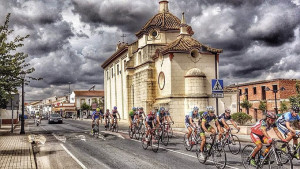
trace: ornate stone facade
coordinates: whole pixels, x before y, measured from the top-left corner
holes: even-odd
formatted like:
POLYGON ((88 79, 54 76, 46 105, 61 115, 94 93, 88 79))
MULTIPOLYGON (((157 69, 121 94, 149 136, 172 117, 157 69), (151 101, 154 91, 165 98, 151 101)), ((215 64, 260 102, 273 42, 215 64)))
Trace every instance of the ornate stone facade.
POLYGON ((102 64, 104 72, 105 108, 110 109, 117 106, 122 118, 128 120, 128 113, 132 107, 143 107, 147 113, 151 110, 163 106, 169 109, 177 127, 184 127, 184 115, 190 111, 194 106, 198 106, 201 111, 206 109, 206 106, 211 105, 215 106, 216 101, 211 96, 211 80, 216 78, 215 66, 218 72, 218 56, 223 50, 212 48, 199 42, 192 37, 193 33, 192 28, 185 23, 184 13, 181 20, 169 12, 168 5, 168 1, 164 0, 159 3, 159 13, 152 17, 136 35, 138 39, 133 44, 118 43, 116 52, 102 64))

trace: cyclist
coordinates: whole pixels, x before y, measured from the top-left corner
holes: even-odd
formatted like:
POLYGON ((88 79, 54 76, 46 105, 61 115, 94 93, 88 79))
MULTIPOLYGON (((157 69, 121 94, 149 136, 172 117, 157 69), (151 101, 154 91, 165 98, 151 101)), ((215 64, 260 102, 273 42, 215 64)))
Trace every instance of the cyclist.
POLYGON ((93 112, 92 117, 92 128, 91 133, 93 133, 93 131, 95 120, 98 126, 99 126, 100 111, 100 109, 99 108, 95 108, 97 109, 93 112))
POLYGON ((162 106, 156 114, 156 119, 157 125, 161 125, 162 123, 165 119, 166 115, 165 108, 163 107, 162 106))
MULTIPOLYGON (((256 146, 256 147, 251 155, 251 157, 250 164, 254 166, 258 165, 256 164, 255 155, 261 150, 263 142, 265 144, 271 144, 272 140, 272 139, 267 132, 273 128, 273 129, 278 137, 283 141, 286 141, 282 136, 280 132, 278 131, 277 126, 275 122, 277 117, 275 113, 273 112, 267 112, 266 117, 265 119, 259 120, 252 128, 251 126, 251 131, 250 136, 252 141, 256 146)), ((267 148, 262 155, 263 155, 261 158, 270 150, 271 146, 267 146, 267 148)))
POLYGON ((166 118, 169 125, 170 123, 171 121, 174 125, 174 122, 170 114, 169 110, 166 109, 165 111, 166 113, 166 118))
POLYGON ((144 107, 140 107, 138 108, 137 117, 138 115, 137 121, 138 127, 141 120, 142 121, 144 120, 142 119, 146 116, 144 111, 143 108, 144 107))
MULTIPOLYGON (((188 130, 187 138, 186 143, 187 146, 190 146, 189 139, 193 130, 194 129, 198 127, 198 126, 195 122, 194 124, 194 119, 198 119, 198 123, 199 123, 200 117, 200 115, 198 111, 199 111, 199 108, 195 106, 191 112, 185 116, 185 125, 188 130)), ((195 132, 196 135, 196 130, 194 130, 195 132)))
MULTIPOLYGON (((294 128, 293 130, 292 124, 295 122, 298 122, 297 126, 299 129, 300 123, 300 117, 298 113, 299 113, 299 107, 297 106, 293 106, 291 112, 287 112, 282 115, 277 119, 276 123, 280 132, 283 133, 286 138, 287 143, 288 142, 292 139, 293 139, 293 144, 294 150, 298 144, 298 141, 296 135, 299 135, 299 132, 296 132, 294 128)), ((296 153, 295 156, 298 160, 299 158, 299 153, 296 153)))
POLYGON ((119 117, 119 121, 120 119, 120 115, 118 111, 116 106, 114 106, 114 107, 110 115, 111 115, 111 122, 112 126, 114 123, 113 122, 115 118, 116 120, 116 124, 118 124, 117 117, 117 113, 119 117))
POLYGON ((105 123, 105 127, 110 127, 108 125, 110 114, 109 109, 106 109, 106 111, 104 115, 105 123))
POLYGON ((131 111, 130 110, 129 114, 130 128, 132 128, 133 123, 135 119, 136 112, 136 108, 134 106, 131 111))
POLYGON ((154 111, 150 111, 148 115, 146 117, 146 124, 145 122, 147 130, 146 135, 146 141, 149 141, 148 136, 150 132, 151 128, 152 130, 155 123, 155 115, 154 111))
MULTIPOLYGON (((210 124, 210 122, 215 122, 216 128, 217 126, 218 131, 221 131, 220 127, 221 128, 216 116, 214 112, 215 111, 212 105, 207 107, 207 112, 204 112, 202 115, 201 119, 200 134, 201 139, 200 150, 200 154, 199 152, 200 158, 204 158, 205 157, 203 153, 204 148, 206 141, 205 132, 211 132, 212 134, 216 134, 216 130, 210 124)), ((219 141, 220 141, 222 134, 223 133, 219 133, 219 141)))
POLYGON ((221 131, 219 132, 224 133, 224 129, 223 129, 224 127, 227 131, 226 134, 226 138, 227 138, 229 134, 228 132, 230 129, 230 128, 226 121, 230 120, 230 121, 235 128, 239 131, 240 130, 240 126, 239 128, 236 123, 235 123, 231 117, 230 112, 231 114, 231 110, 227 108, 225 109, 225 113, 221 114, 218 118, 218 123, 219 121, 221 131))

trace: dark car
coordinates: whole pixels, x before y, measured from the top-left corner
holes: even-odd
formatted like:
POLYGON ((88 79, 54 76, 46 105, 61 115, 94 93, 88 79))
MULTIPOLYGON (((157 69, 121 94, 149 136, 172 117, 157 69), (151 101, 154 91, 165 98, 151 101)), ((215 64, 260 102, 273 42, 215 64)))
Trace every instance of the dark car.
POLYGON ((49 125, 51 123, 63 123, 63 120, 61 116, 59 115, 61 114, 50 114, 49 119, 48 117, 48 121, 49 125))

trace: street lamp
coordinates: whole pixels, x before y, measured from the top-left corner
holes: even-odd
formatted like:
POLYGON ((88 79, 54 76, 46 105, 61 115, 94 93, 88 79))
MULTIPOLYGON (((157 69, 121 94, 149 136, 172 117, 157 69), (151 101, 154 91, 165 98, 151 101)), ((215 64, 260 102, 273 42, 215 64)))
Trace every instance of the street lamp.
POLYGON ((23 70, 20 75, 22 80, 22 108, 21 123, 21 129, 20 134, 25 134, 24 125, 24 86, 25 76, 26 74, 23 70))
POLYGON ((275 110, 276 114, 278 114, 277 101, 277 97, 276 93, 279 91, 284 91, 285 89, 286 88, 282 87, 278 90, 277 89, 275 90, 271 90, 268 86, 267 88, 266 86, 265 91, 273 91, 273 92, 275 95, 275 110))

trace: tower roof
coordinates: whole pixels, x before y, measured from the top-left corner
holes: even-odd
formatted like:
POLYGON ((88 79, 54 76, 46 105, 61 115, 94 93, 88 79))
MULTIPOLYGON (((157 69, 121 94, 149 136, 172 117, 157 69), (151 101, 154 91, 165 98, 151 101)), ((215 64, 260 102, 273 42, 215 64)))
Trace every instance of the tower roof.
POLYGON ((222 53, 223 50, 221 49, 212 48, 199 42, 190 36, 184 36, 180 35, 179 38, 174 41, 170 43, 165 47, 161 50, 162 54, 165 54, 170 52, 179 53, 188 53, 193 49, 199 49, 199 50, 203 48, 204 50, 215 53, 222 53))

